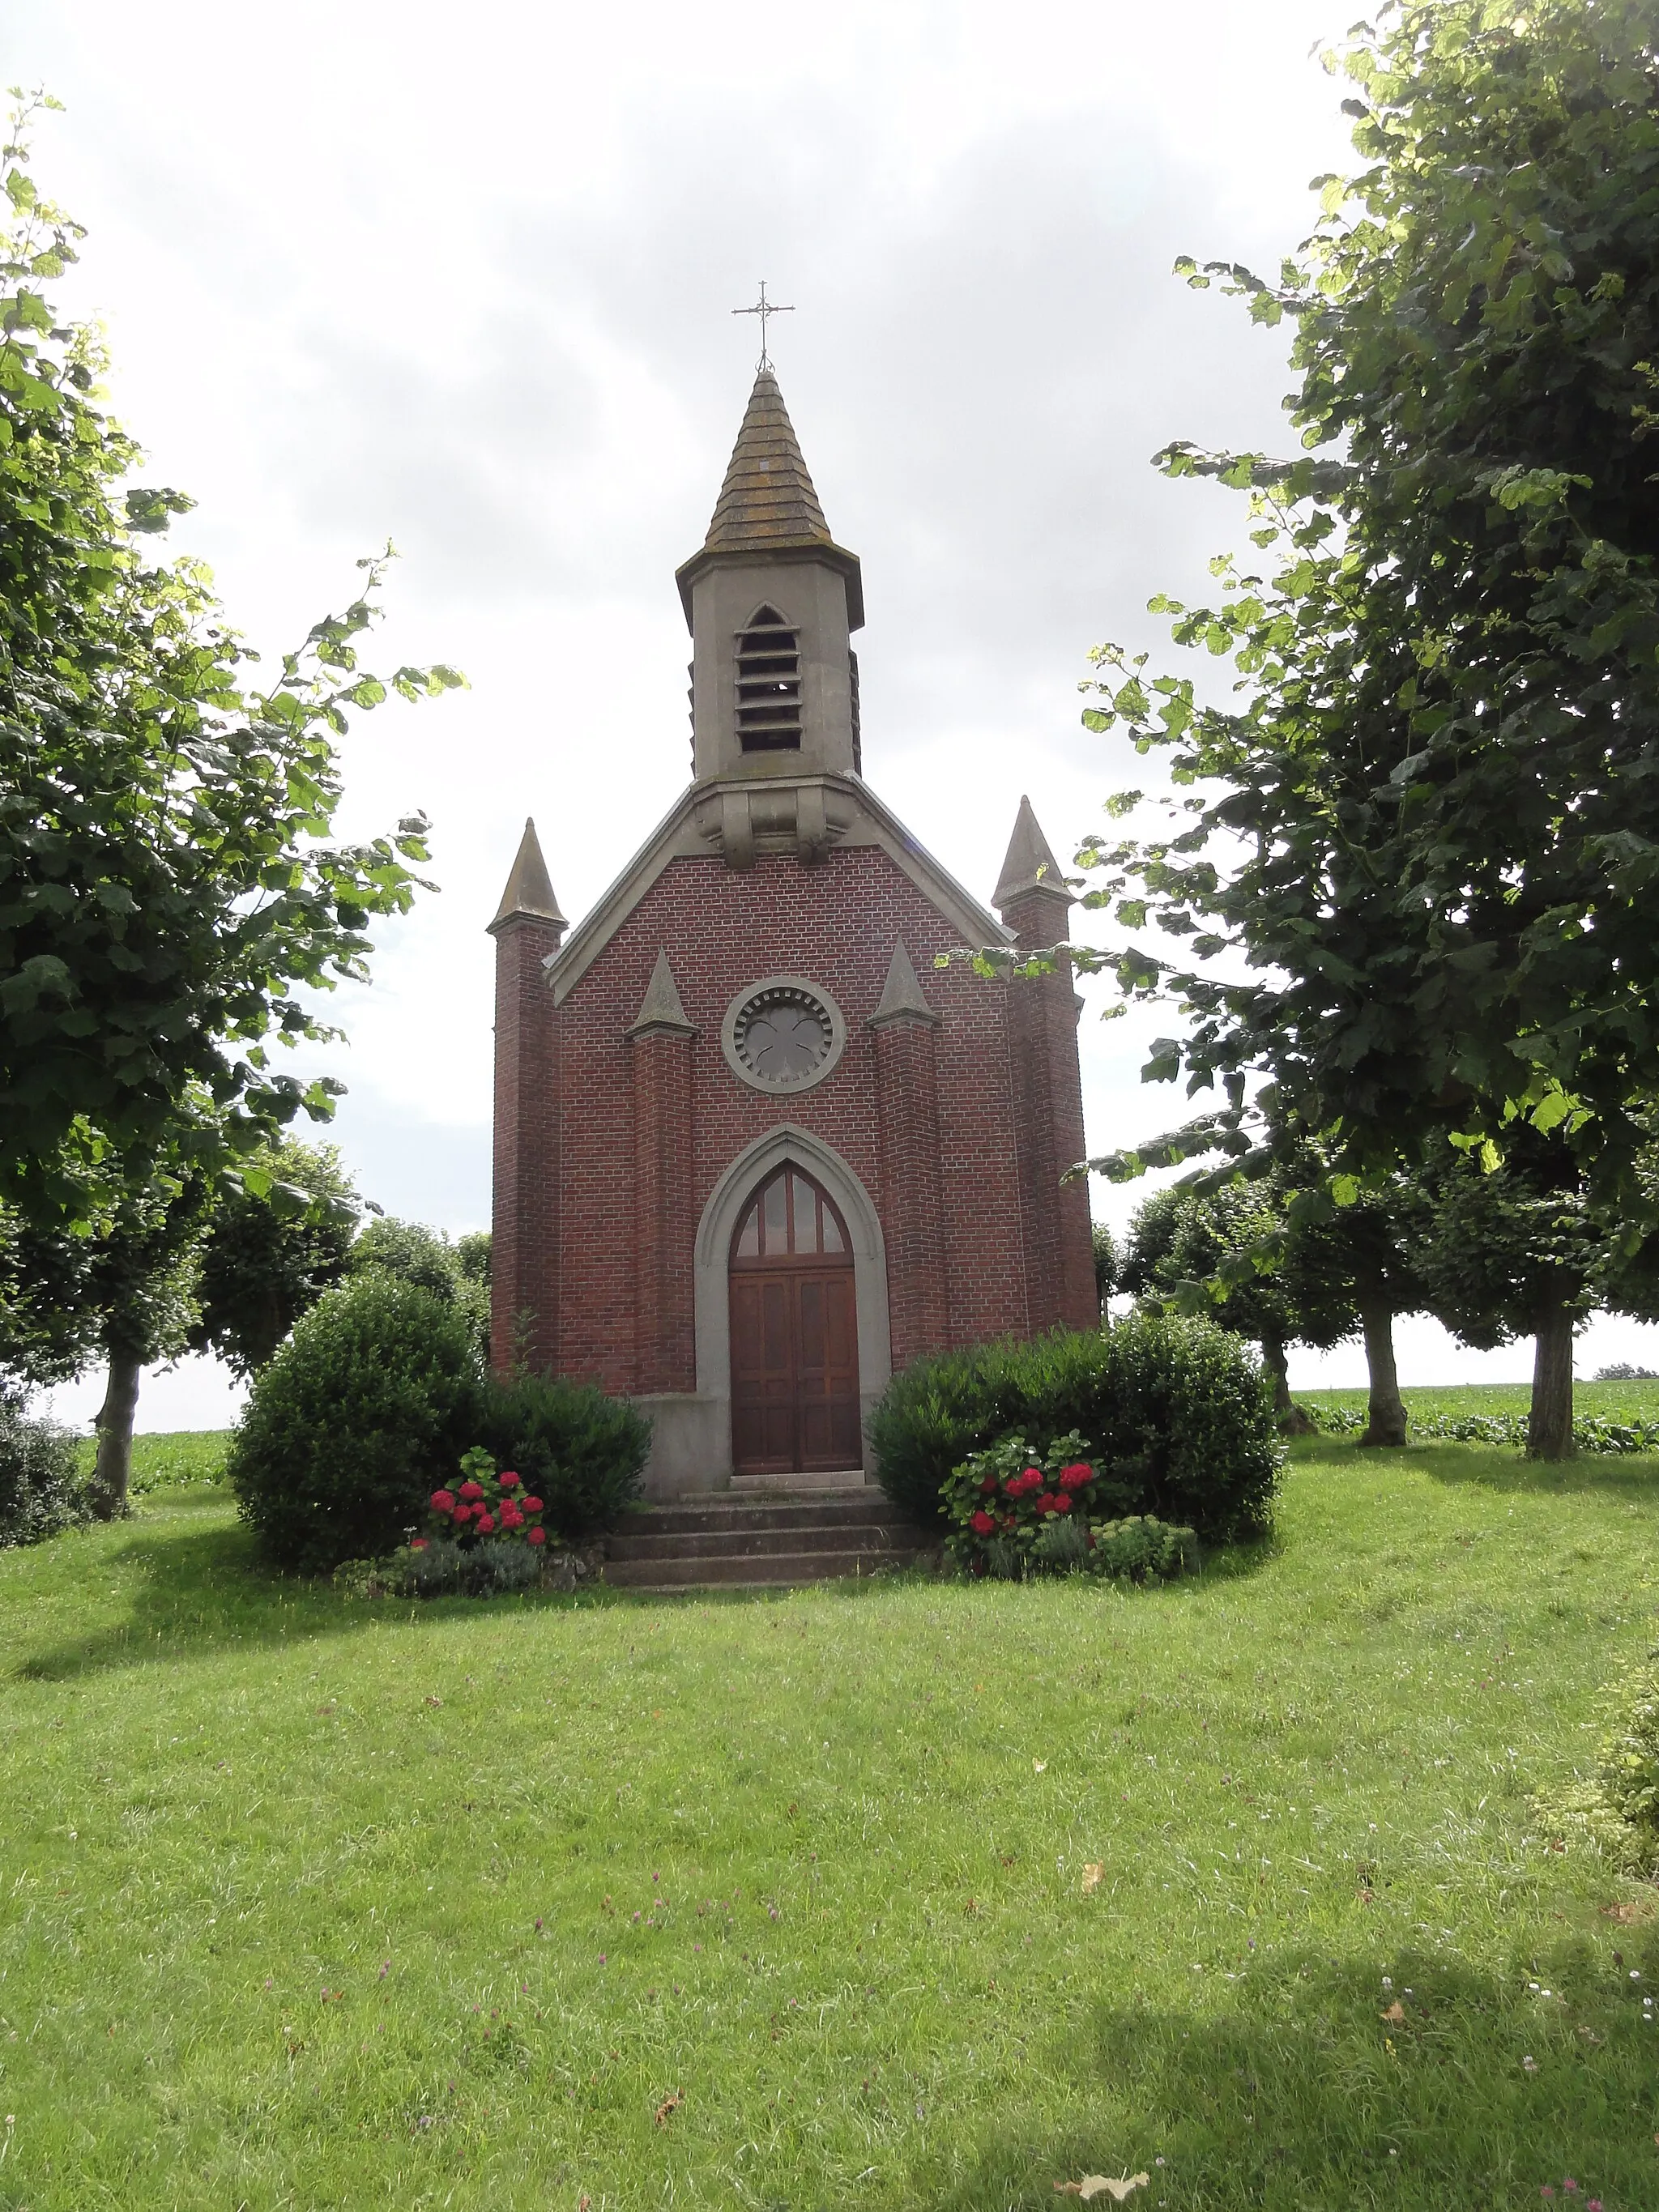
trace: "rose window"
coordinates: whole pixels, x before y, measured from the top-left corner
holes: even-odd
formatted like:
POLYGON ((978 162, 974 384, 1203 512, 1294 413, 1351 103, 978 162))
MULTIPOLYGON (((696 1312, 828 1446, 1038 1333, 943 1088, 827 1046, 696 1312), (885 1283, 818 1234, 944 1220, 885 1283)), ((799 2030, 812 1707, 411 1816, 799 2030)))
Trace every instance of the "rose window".
POLYGON ((797 978, 776 978, 744 993, 728 1012, 722 1038, 732 1071, 750 1085, 770 1092, 809 1088, 828 1073, 840 1056, 845 1036, 844 1024, 828 994, 797 978))

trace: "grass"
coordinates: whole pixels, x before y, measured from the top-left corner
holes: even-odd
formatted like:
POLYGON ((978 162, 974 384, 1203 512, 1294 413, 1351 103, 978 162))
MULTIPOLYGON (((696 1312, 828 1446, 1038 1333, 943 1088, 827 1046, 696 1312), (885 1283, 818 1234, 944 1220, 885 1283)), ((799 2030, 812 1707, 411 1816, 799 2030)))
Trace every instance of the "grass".
POLYGON ((1641 2005, 1659 1965, 1650 1893, 1553 1839, 1529 1802, 1585 1760, 1596 1689, 1650 1638, 1659 1552, 1659 1461, 1589 1459, 1556 1471, 1456 1445, 1370 1455, 1332 1439, 1297 1448, 1275 1546, 1162 1591, 873 1582, 779 1595, 356 1605, 256 1572, 228 1499, 200 1488, 156 1493, 132 1522, 0 1556, 0 2200, 13 2212, 538 2207, 1028 2208, 1053 2204, 1057 2179, 1148 2172, 1147 2209, 1526 2207, 1569 2173, 1614 2212, 1659 2203, 1659 2034, 1641 2005))
MULTIPOLYGON (((137 1498, 161 1488, 192 1484, 216 1484, 221 1480, 230 1432, 225 1430, 138 1434, 134 1438, 129 1494, 137 1498)), ((81 1474, 91 1474, 95 1457, 96 1440, 89 1436, 77 1439, 81 1474)))

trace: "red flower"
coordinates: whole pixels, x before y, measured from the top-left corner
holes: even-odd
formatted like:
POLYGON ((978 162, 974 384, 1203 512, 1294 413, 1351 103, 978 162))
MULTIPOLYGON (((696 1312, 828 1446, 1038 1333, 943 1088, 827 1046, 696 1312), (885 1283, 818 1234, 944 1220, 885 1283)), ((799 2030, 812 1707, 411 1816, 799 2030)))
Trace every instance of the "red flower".
POLYGON ((1095 1479, 1095 1470, 1087 1463, 1076 1463, 1062 1469, 1058 1479, 1060 1488, 1067 1492, 1074 1492, 1085 1486, 1095 1479))
POLYGON ((1074 1502, 1071 1495, 1057 1493, 1050 1497, 1048 1502, 1051 1512, 1058 1514, 1068 1513, 1073 1510, 1074 1502))
POLYGON ((1049 1516, 1058 1510, 1058 1499, 1054 1496, 1044 1492, 1035 1500, 1036 1510, 1042 1515, 1049 1516))
POLYGON ((988 1512, 980 1509, 971 1516, 969 1526, 978 1534, 983 1536, 994 1534, 996 1525, 994 1517, 988 1512))
POLYGON ((538 1497, 526 1496, 522 1501, 523 1510, 528 1515, 538 1514, 544 1510, 543 1500, 538 1497))
POLYGON ((981 1493, 994 1492, 998 1488, 998 1479, 993 1474, 988 1474, 981 1481, 978 1486, 981 1493))
POLYGON ((501 1524, 503 1528, 515 1529, 524 1525, 525 1516, 516 1505, 510 1503, 503 1507, 501 1517, 501 1524))
POLYGON ((454 1512, 454 1520, 458 1527, 465 1523, 472 1517, 473 1509, 470 1504, 458 1504, 454 1512))
POLYGON ((498 1480, 500 1485, 504 1490, 520 1486, 520 1478, 515 1472, 505 1471, 499 1475, 498 1480))
POLYGON ((496 1524, 495 1519, 489 1511, 483 1510, 479 1513, 477 1518, 476 1525, 478 1534, 486 1534, 493 1532, 496 1524))
POLYGON ((418 1550, 428 1547, 428 1540, 423 1537, 417 1537, 410 1540, 410 1550, 418 1550))
POLYGON ((547 1531, 540 1526, 533 1526, 527 1530, 526 1541, 532 1546, 538 1546, 545 1542, 547 1531))
POLYGON ((460 1486, 459 1494, 460 1499, 475 1502, 483 1498, 484 1495, 482 1486, 475 1480, 468 1480, 460 1486))
POLYGON ((453 1510, 456 1502, 455 1495, 447 1488, 441 1488, 433 1492, 429 1502, 432 1508, 441 1513, 448 1513, 453 1510))
POLYGON ((1008 1496, 1016 1498, 1042 1490, 1044 1478, 1040 1469, 1028 1467, 1022 1474, 1010 1480, 1006 1486, 1008 1496))

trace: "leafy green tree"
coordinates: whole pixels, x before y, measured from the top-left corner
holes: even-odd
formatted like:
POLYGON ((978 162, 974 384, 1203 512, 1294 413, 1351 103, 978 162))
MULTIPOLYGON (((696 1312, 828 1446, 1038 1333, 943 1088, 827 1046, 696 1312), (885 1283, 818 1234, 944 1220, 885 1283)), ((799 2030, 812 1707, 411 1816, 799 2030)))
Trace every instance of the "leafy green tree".
POLYGON ((1558 1460, 1572 1452, 1572 1343, 1577 1327, 1595 1302, 1607 1243, 1585 1209, 1580 1175, 1565 1146, 1535 1139, 1531 1144, 1512 1144, 1501 1166, 1487 1171, 1477 1158, 1456 1158, 1438 1177, 1440 1193, 1422 1260, 1435 1316, 1462 1341, 1483 1349, 1530 1335, 1536 1340, 1528 1438, 1528 1455, 1558 1460))
POLYGON ((95 1420, 99 1447, 88 1502, 102 1518, 125 1512, 133 1423, 143 1366, 182 1352, 197 1313, 194 1294, 198 1253, 211 1197, 211 1182, 197 1164, 172 1158, 153 1164, 143 1183, 113 1186, 73 1159, 62 1170, 67 1182, 81 1182, 83 1223, 71 1229, 60 1221, 47 1227, 0 1204, 0 1381, 15 1391, 69 1378, 101 1364, 106 1377, 104 1400, 95 1420))
MULTIPOLYGON (((1595 1308, 1617 1310, 1644 1319, 1659 1318, 1659 1235, 1609 1235, 1586 1201, 1586 1178, 1565 1143, 1524 1128, 1513 1133, 1500 1166, 1486 1168, 1477 1155, 1455 1158, 1433 1178, 1434 1206, 1419 1260, 1432 1311, 1461 1340, 1482 1349, 1528 1336, 1535 1340, 1528 1437, 1528 1455, 1552 1461, 1570 1456, 1573 1449, 1573 1340, 1583 1316, 1595 1308)), ((1638 1163, 1644 1177, 1656 1172, 1651 1153, 1638 1163)))
POLYGON ((1363 1338, 1368 1369, 1368 1421, 1360 1442, 1365 1446, 1401 1447, 1407 1442, 1407 1415, 1399 1385, 1393 1333, 1396 1316, 1422 1309, 1426 1297, 1416 1255, 1422 1237, 1425 1208, 1420 1188, 1412 1180, 1398 1174, 1349 1195, 1349 1203, 1334 1206, 1321 1188, 1322 1169, 1305 1158, 1295 1177, 1303 1188, 1288 1196, 1280 1261, 1286 1294, 1304 1330, 1317 1331, 1309 1340, 1333 1343, 1358 1333, 1363 1338))
POLYGON ((1152 1194, 1136 1211, 1122 1255, 1116 1287, 1152 1304, 1164 1303, 1207 1315, 1221 1326, 1257 1343, 1273 1388, 1275 1413, 1282 1426, 1295 1430, 1308 1425, 1291 1399, 1287 1369, 1287 1346, 1304 1334, 1304 1328, 1281 1272, 1267 1255, 1283 1236, 1284 1220, 1274 1191, 1234 1178, 1209 1189, 1179 1184, 1152 1194))
POLYGON ((1359 1334, 1364 1342, 1370 1383, 1366 1445, 1401 1445, 1406 1442, 1407 1417, 1399 1389, 1393 1344, 1394 1317, 1422 1306, 1425 1291, 1413 1255, 1422 1232, 1423 1202, 1403 1178, 1335 1206, 1321 1188, 1324 1165, 1304 1146, 1289 1164, 1252 1182, 1237 1177, 1175 1186, 1148 1199, 1135 1216, 1120 1285, 1202 1312, 1260 1342, 1282 1423, 1295 1428, 1303 1423, 1288 1389, 1286 1349, 1294 1341, 1325 1349, 1359 1334))
POLYGON ((1119 1276, 1121 1263, 1115 1240, 1109 1225, 1100 1222, 1091 1224, 1091 1237, 1097 1295, 1103 1313, 1109 1297, 1119 1286, 1119 1276))
POLYGON ((200 1252, 197 1286, 199 1315, 188 1336, 191 1350, 216 1352, 236 1373, 249 1378, 269 1360, 299 1318, 346 1270, 361 1204, 334 1147, 287 1139, 247 1158, 238 1177, 220 1192, 200 1252))
POLYGON ((82 228, 44 200, 25 171, 24 108, 3 153, 9 221, 0 234, 0 1197, 38 1224, 86 1219, 89 1183, 141 1188, 146 1166, 194 1148, 191 1170, 214 1169, 307 1109, 325 1116, 332 1084, 305 1084, 272 1067, 270 1045, 325 1036, 312 994, 365 972, 369 920, 407 908, 426 850, 422 817, 364 844, 331 842, 342 785, 336 744, 351 710, 441 691, 461 681, 453 670, 402 668, 384 682, 359 666, 357 641, 372 622, 379 562, 345 613, 320 621, 267 681, 247 683, 254 657, 228 627, 199 563, 154 562, 144 549, 187 499, 131 483, 138 449, 97 404, 102 354, 92 327, 60 322, 45 291, 74 258, 82 228), (198 1088, 216 1110, 186 1110, 198 1088))
POLYGON ((1107 878, 1091 896, 1136 935, 1105 956, 1128 994, 1165 994, 1188 1012, 1188 1031, 1157 1047, 1147 1074, 1222 1090, 1225 1103, 1193 1139, 1249 1152, 1248 1079, 1265 1076, 1268 1118, 1321 1133, 1338 1173, 1378 1176, 1437 1156, 1449 1135, 1477 1136, 1500 1153, 1517 1114, 1567 1133, 1593 1206, 1609 1219, 1638 1204, 1648 1102, 1659 1092, 1659 779, 1651 771, 1659 721, 1659 71, 1651 0, 1411 0, 1355 31, 1334 64, 1347 72, 1361 173, 1322 180, 1322 215, 1310 242, 1272 283, 1234 266, 1182 264, 1191 283, 1223 283, 1266 325, 1293 321, 1299 459, 1166 451, 1170 475, 1212 474, 1250 494, 1265 574, 1221 561, 1216 605, 1168 602, 1176 641, 1232 663, 1230 698, 1102 647, 1099 702, 1085 718, 1166 756, 1184 814, 1167 837, 1091 847, 1107 878), (1138 941, 1149 920, 1185 950, 1138 941))

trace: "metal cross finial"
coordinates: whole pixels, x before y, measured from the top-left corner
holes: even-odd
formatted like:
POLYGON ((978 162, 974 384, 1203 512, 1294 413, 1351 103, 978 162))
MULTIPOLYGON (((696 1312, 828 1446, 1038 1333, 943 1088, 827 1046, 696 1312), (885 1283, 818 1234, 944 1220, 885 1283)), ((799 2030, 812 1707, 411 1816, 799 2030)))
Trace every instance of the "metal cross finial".
POLYGON ((757 315, 760 318, 761 333, 761 351, 757 372, 769 370, 772 366, 767 351, 766 326, 768 316, 779 313, 794 312, 793 306, 782 306, 768 301, 765 280, 761 280, 759 301, 756 306, 732 310, 732 314, 757 315))

